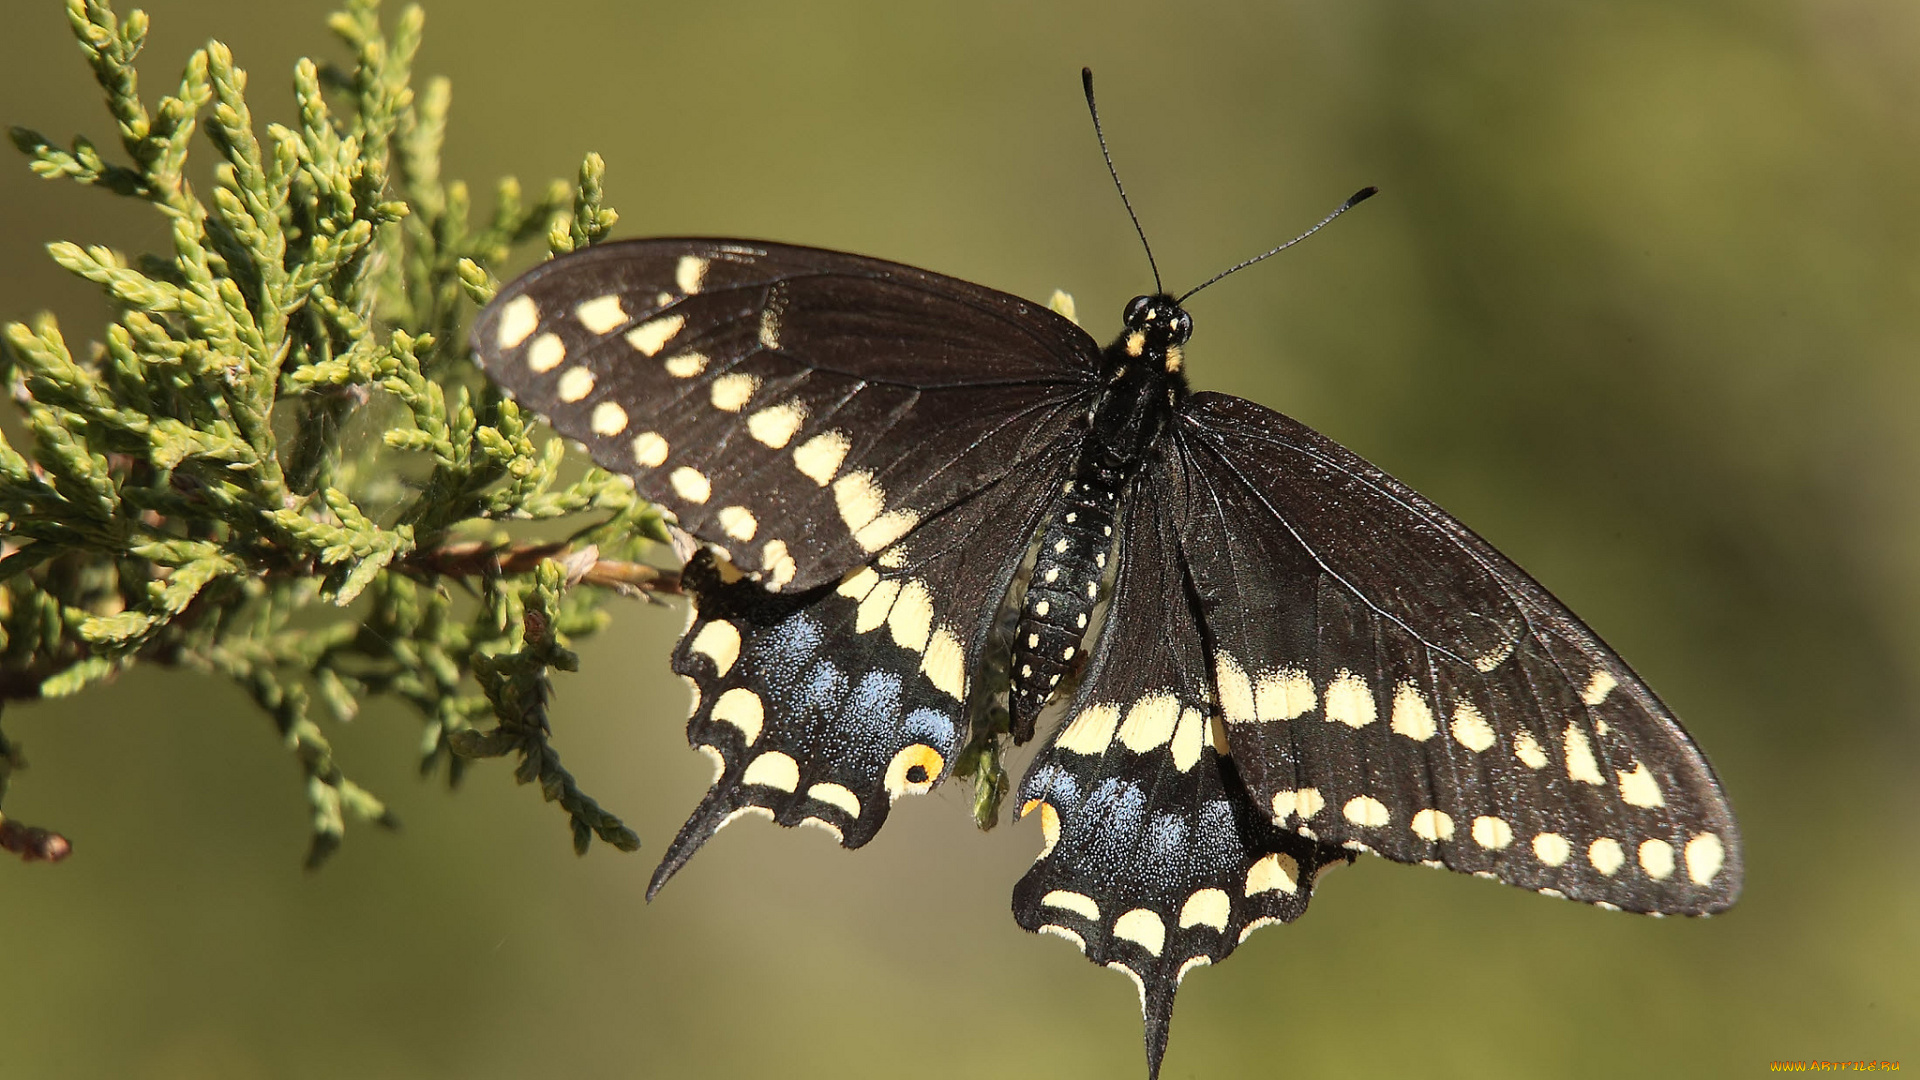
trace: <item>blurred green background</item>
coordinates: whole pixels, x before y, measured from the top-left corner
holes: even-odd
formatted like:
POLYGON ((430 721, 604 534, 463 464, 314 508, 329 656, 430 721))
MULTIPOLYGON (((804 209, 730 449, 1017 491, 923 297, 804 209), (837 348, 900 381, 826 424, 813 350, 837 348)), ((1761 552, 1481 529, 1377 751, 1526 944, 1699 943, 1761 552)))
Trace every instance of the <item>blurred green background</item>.
MULTIPOLYGON (((1296 231, 1367 182, 1384 194, 1309 243, 1201 297, 1189 366, 1197 386, 1239 393, 1302 418, 1414 484, 1501 546, 1586 617, 1665 696, 1715 762, 1745 828, 1748 881, 1741 905, 1711 921, 1639 919, 1371 859, 1328 879, 1307 919, 1254 936, 1233 961, 1187 981, 1166 1076, 1746 1076, 1779 1059, 1920 1061, 1920 726, 1915 723, 1920 567, 1920 7, 1907 0, 1153 4, 548 3, 432 3, 419 72, 454 78, 448 173, 476 181, 570 175, 586 149, 605 153, 620 235, 703 233, 773 238, 885 255, 1039 299, 1064 286, 1103 340, 1149 278, 1086 124, 1076 72, 1095 67, 1113 148, 1172 288, 1189 284, 1296 231)), ((240 694, 193 674, 143 673, 65 703, 9 709, 7 725, 32 758, 6 809, 72 836, 77 854, 62 866, 0 864, 0 1077, 1110 1077, 1142 1074, 1134 988, 1010 920, 1008 891, 1039 845, 1033 826, 975 833, 961 787, 902 804, 878 840, 857 854, 755 821, 726 831, 649 907, 642 883, 710 773, 682 741, 685 692, 665 666, 680 614, 629 603, 559 688, 556 740, 583 783, 643 835, 641 854, 572 856, 562 815, 488 763, 456 795, 414 777, 415 720, 381 709, 332 734, 348 771, 388 799, 407 824, 398 837, 359 828, 323 872, 303 874, 304 817, 295 766, 240 694)), ((75 338, 96 334, 105 306, 43 257, 54 238, 149 250, 164 238, 156 215, 96 192, 34 180, 17 159, 0 170, 0 317, 53 308, 75 338)), ((171 87, 190 48, 218 35, 251 72, 255 117, 286 120, 296 56, 336 56, 322 1, 154 0, 144 89, 171 87)), ((12 1, 0 39, 0 123, 114 139, 58 3, 12 1)))

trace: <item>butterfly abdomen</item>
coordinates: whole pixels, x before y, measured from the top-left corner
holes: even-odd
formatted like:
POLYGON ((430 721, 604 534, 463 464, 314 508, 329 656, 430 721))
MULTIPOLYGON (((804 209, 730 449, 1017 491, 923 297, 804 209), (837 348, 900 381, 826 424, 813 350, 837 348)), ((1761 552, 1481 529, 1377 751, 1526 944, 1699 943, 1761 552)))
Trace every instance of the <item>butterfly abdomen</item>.
POLYGON ((1013 653, 1011 698, 1012 734, 1022 744, 1033 736, 1036 717, 1063 677, 1087 651, 1083 645, 1113 545, 1113 525, 1127 477, 1099 460, 1084 460, 1040 531, 1041 543, 1016 630, 1013 653))

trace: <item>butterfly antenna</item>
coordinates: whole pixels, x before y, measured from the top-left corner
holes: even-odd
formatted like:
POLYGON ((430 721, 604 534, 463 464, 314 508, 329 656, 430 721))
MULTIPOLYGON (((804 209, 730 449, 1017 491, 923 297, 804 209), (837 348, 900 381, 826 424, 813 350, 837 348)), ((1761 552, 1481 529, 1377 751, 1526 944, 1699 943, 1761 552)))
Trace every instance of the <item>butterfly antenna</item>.
POLYGON ((1245 260, 1218 274, 1180 296, 1175 303, 1182 304, 1194 294, 1236 272, 1281 252, 1312 235, 1341 215, 1377 193, 1378 187, 1370 186, 1357 192, 1321 221, 1298 236, 1262 254, 1245 260))
POLYGON ((1155 281, 1155 294, 1164 293, 1154 258, 1143 229, 1120 180, 1105 139, 1095 101, 1092 73, 1090 67, 1083 67, 1082 75, 1085 95, 1100 146, 1111 176, 1145 250, 1155 281))

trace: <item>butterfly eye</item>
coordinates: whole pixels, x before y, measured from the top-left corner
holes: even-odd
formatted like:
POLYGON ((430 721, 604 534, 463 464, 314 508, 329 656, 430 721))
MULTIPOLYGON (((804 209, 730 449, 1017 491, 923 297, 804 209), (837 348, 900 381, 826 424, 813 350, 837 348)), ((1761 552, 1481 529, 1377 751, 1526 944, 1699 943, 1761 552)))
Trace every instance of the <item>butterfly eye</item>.
POLYGON ((1192 331, 1192 322, 1190 316, 1182 309, 1176 309, 1171 321, 1171 328, 1173 336, 1173 343, 1177 345, 1183 344, 1190 338, 1192 331))
POLYGON ((1146 296, 1137 296, 1128 303, 1123 315, 1123 321, 1128 328, 1139 328, 1143 325, 1146 315, 1153 307, 1153 298, 1146 296))

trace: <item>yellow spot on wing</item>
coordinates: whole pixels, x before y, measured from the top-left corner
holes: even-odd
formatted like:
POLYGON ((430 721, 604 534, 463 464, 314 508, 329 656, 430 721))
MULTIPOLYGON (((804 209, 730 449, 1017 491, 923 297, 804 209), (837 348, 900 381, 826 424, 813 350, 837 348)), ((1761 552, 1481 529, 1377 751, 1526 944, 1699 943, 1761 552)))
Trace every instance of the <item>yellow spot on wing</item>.
POLYGON ((945 627, 933 630, 920 668, 933 686, 957 701, 965 700, 965 682, 964 653, 960 644, 945 627))
POLYGON ((797 572, 797 567, 784 542, 778 539, 767 541, 762 550, 762 568, 767 576, 767 587, 776 591, 783 588, 792 581, 797 572))
POLYGON ((1638 849, 1638 858, 1641 866, 1648 876, 1657 880, 1663 880, 1670 876, 1675 866, 1674 852, 1672 846, 1664 840, 1650 839, 1642 843, 1638 849))
POLYGON ((1611 837, 1603 837, 1596 840, 1588 847, 1588 858, 1594 868, 1604 875, 1611 876, 1625 863, 1625 855, 1619 842, 1611 837))
POLYGON ((1183 773, 1191 769, 1200 759, 1204 745, 1208 740, 1210 721, 1198 708, 1186 707, 1181 710, 1180 719, 1171 741, 1170 752, 1176 768, 1183 773))
POLYGON ((527 351, 526 358, 529 369, 536 373, 544 374, 552 370, 565 360, 567 352, 564 344, 556 334, 547 333, 537 337, 527 351))
POLYGON ((902 587, 888 617, 889 630, 896 644, 916 652, 923 652, 927 646, 932 626, 933 613, 931 596, 924 583, 912 579, 902 587))
POLYGON ((1065 890, 1052 890, 1040 899, 1041 906, 1052 907, 1072 912, 1092 921, 1099 920, 1099 907, 1094 899, 1084 894, 1065 890))
POLYGON ((766 751, 750 762, 742 777, 742 783, 769 787, 788 792, 796 791, 799 780, 798 764, 793 757, 778 751, 766 751))
POLYGON ((1366 827, 1380 827, 1389 823, 1391 815, 1383 803, 1370 797, 1360 796, 1350 800, 1342 807, 1342 814, 1349 821, 1356 825, 1366 827))
POLYGON ((512 300, 502 309, 496 332, 496 348, 504 350, 519 346, 538 327, 539 313, 536 302, 529 296, 523 294, 512 300))
POLYGON ((1540 862, 1549 867, 1558 867, 1564 864, 1571 854, 1571 846, 1564 836, 1551 832, 1544 832, 1535 836, 1531 845, 1535 856, 1540 862))
POLYGON ((774 449, 784 448, 803 423, 807 414, 807 406, 799 400, 791 400, 757 411, 748 417, 747 426, 750 435, 765 446, 774 449))
POLYGON ((592 371, 582 366, 575 366, 562 374, 556 389, 558 398, 563 402, 572 403, 582 400, 591 392, 595 384, 595 377, 592 371))
POLYGON ((675 281, 681 292, 687 295, 697 294, 701 289, 710 264, 708 259, 690 255, 680 257, 676 265, 675 281))
POLYGON ((1492 727, 1474 705, 1465 700, 1456 704, 1450 728, 1454 739, 1461 745, 1476 753, 1482 752, 1494 745, 1495 737, 1492 727))
POLYGON ((1251 684, 1243 668, 1227 652, 1221 651, 1216 655, 1216 682, 1220 696, 1222 709, 1225 720, 1230 723, 1248 723, 1256 720, 1255 699, 1251 684))
POLYGON ((1437 730, 1433 714, 1424 696, 1415 684, 1409 681, 1402 681, 1396 685, 1390 727, 1396 733, 1417 741, 1423 742, 1431 738, 1437 730))
POLYGON ((619 295, 609 294, 582 303, 575 308, 575 316, 587 329, 596 334, 608 334, 628 320, 619 295))
POLYGON ((901 588, 900 581, 880 581, 867 595, 858 607, 855 626, 856 632, 864 634, 877 629, 886 623, 886 619, 901 588))
POLYGON ((870 567, 862 567, 845 575, 836 591, 840 595, 857 601, 865 598, 879 582, 879 575, 870 567))
POLYGON ((628 332, 626 339, 632 347, 648 358, 658 354, 672 338, 676 336, 685 325, 685 315, 674 314, 646 321, 628 332))
POLYGON ((1146 908, 1137 908, 1122 914, 1115 922, 1112 930, 1115 937, 1133 942, 1156 957, 1160 955, 1164 946, 1166 930, 1164 923, 1158 914, 1146 908))
POLYGON ((1563 736, 1567 773, 1574 780, 1593 785, 1602 785, 1606 782, 1600 772, 1589 741, 1584 730, 1575 723, 1568 723, 1563 736))
POLYGON ((743 542, 752 540, 757 531, 757 519, 749 510, 740 506, 726 506, 717 513, 717 521, 728 536, 743 542))
POLYGON ((1316 691, 1310 678, 1301 670, 1285 669, 1275 673, 1261 674, 1255 687, 1255 710, 1261 720, 1268 721, 1295 719, 1311 711, 1317 704, 1316 691))
POLYGON ((862 471, 844 476, 833 482, 833 491, 839 513, 848 529, 856 532, 879 517, 884 507, 884 491, 869 473, 862 471))
POLYGON ((709 357, 700 351, 688 350, 670 357, 664 364, 665 369, 672 377, 684 379, 696 377, 702 373, 709 362, 709 357))
POLYGON ((1654 808, 1666 806, 1664 796, 1656 780, 1644 763, 1635 759, 1633 772, 1616 771, 1619 779, 1619 788, 1623 801, 1636 806, 1654 808))
POLYGON ((802 474, 824 487, 833 479, 850 448, 850 438, 846 433, 836 430, 830 430, 816 435, 797 446, 793 455, 796 466, 802 474))
POLYGON ((1501 818, 1494 816, 1481 816, 1475 818, 1471 831, 1472 838, 1479 846, 1492 850, 1500 850, 1510 846, 1513 836, 1512 828, 1501 818))
POLYGON ((669 482, 678 495, 689 502, 698 504, 705 503, 711 495, 711 485, 706 476, 693 468, 682 466, 674 470, 669 476, 669 482))
POLYGON ((1084 709, 1062 730, 1056 741, 1056 746, 1070 752, 1085 755, 1102 754, 1112 742, 1120 720, 1120 711, 1116 704, 1095 704, 1084 709))
POLYGON ((1595 669, 1587 686, 1582 695, 1583 702, 1590 706, 1596 706, 1602 703, 1617 685, 1617 680, 1612 673, 1604 669, 1595 669))
POLYGON ((1712 881, 1723 865, 1725 852, 1721 839, 1715 833, 1701 833, 1692 838, 1686 845, 1685 856, 1689 877, 1695 884, 1706 885, 1712 881))
POLYGON ((656 467, 664 463, 669 453, 669 444, 657 433, 649 431, 636 436, 632 443, 633 456, 636 463, 646 467, 656 467))
POLYGON ((737 687, 725 691, 715 703, 711 714, 714 721, 731 725, 740 731, 745 745, 752 746, 762 729, 764 721, 764 706, 758 695, 745 688, 737 687))
POLYGON ((1370 689, 1362 677, 1341 669, 1327 686, 1325 698, 1325 715, 1328 720, 1344 723, 1356 729, 1364 727, 1376 719, 1375 703, 1370 689))
POLYGON ((1078 325, 1075 301, 1071 295, 1063 290, 1055 289, 1048 302, 1049 309, 1078 325))
POLYGON ((1227 893, 1217 888, 1206 888, 1193 892, 1183 905, 1179 919, 1179 926, 1183 929, 1198 925, 1208 926, 1218 931, 1225 931, 1231 916, 1231 903, 1227 893))
POLYGON ((741 645, 741 639, 738 631, 731 623, 724 621, 714 621, 706 624, 695 636, 689 647, 690 651, 708 656, 714 663, 717 677, 724 677, 738 658, 741 645))
POLYGON ((1128 711, 1124 722, 1118 730, 1118 738, 1125 747, 1135 753, 1145 753, 1170 742, 1179 718, 1179 702, 1169 693, 1159 693, 1146 696, 1135 702, 1128 711))
POLYGON ((1311 818, 1325 806, 1325 799, 1317 789, 1309 787, 1293 791, 1285 790, 1276 792, 1272 800, 1275 822, 1284 824, 1288 817, 1297 815, 1303 822, 1311 818))
POLYGON ((710 401, 715 408, 727 412, 738 412, 745 406, 759 386, 760 381, 755 375, 733 372, 716 378, 710 388, 710 401))
POLYGON ((1413 815, 1410 822, 1410 828, 1419 837, 1430 842, 1437 842, 1451 839, 1454 831, 1453 822, 1449 814, 1433 809, 1422 809, 1413 815))
POLYGON ((1276 891, 1291 895, 1297 891, 1299 871, 1297 861, 1283 853, 1271 853, 1259 860, 1250 868, 1245 885, 1245 895, 1252 896, 1265 892, 1276 891))
POLYGON ((615 436, 624 431, 628 423, 628 415, 620 405, 611 401, 604 401, 595 406, 590 419, 590 427, 595 434, 607 437, 615 436))
POLYGON ((1515 757, 1529 768, 1537 770, 1544 767, 1549 760, 1541 745, 1529 731, 1522 730, 1514 737, 1515 757))
POLYGON ((843 810, 851 817, 858 818, 861 810, 861 805, 857 795, 844 786, 836 783, 817 783, 810 786, 807 793, 809 798, 843 810))

